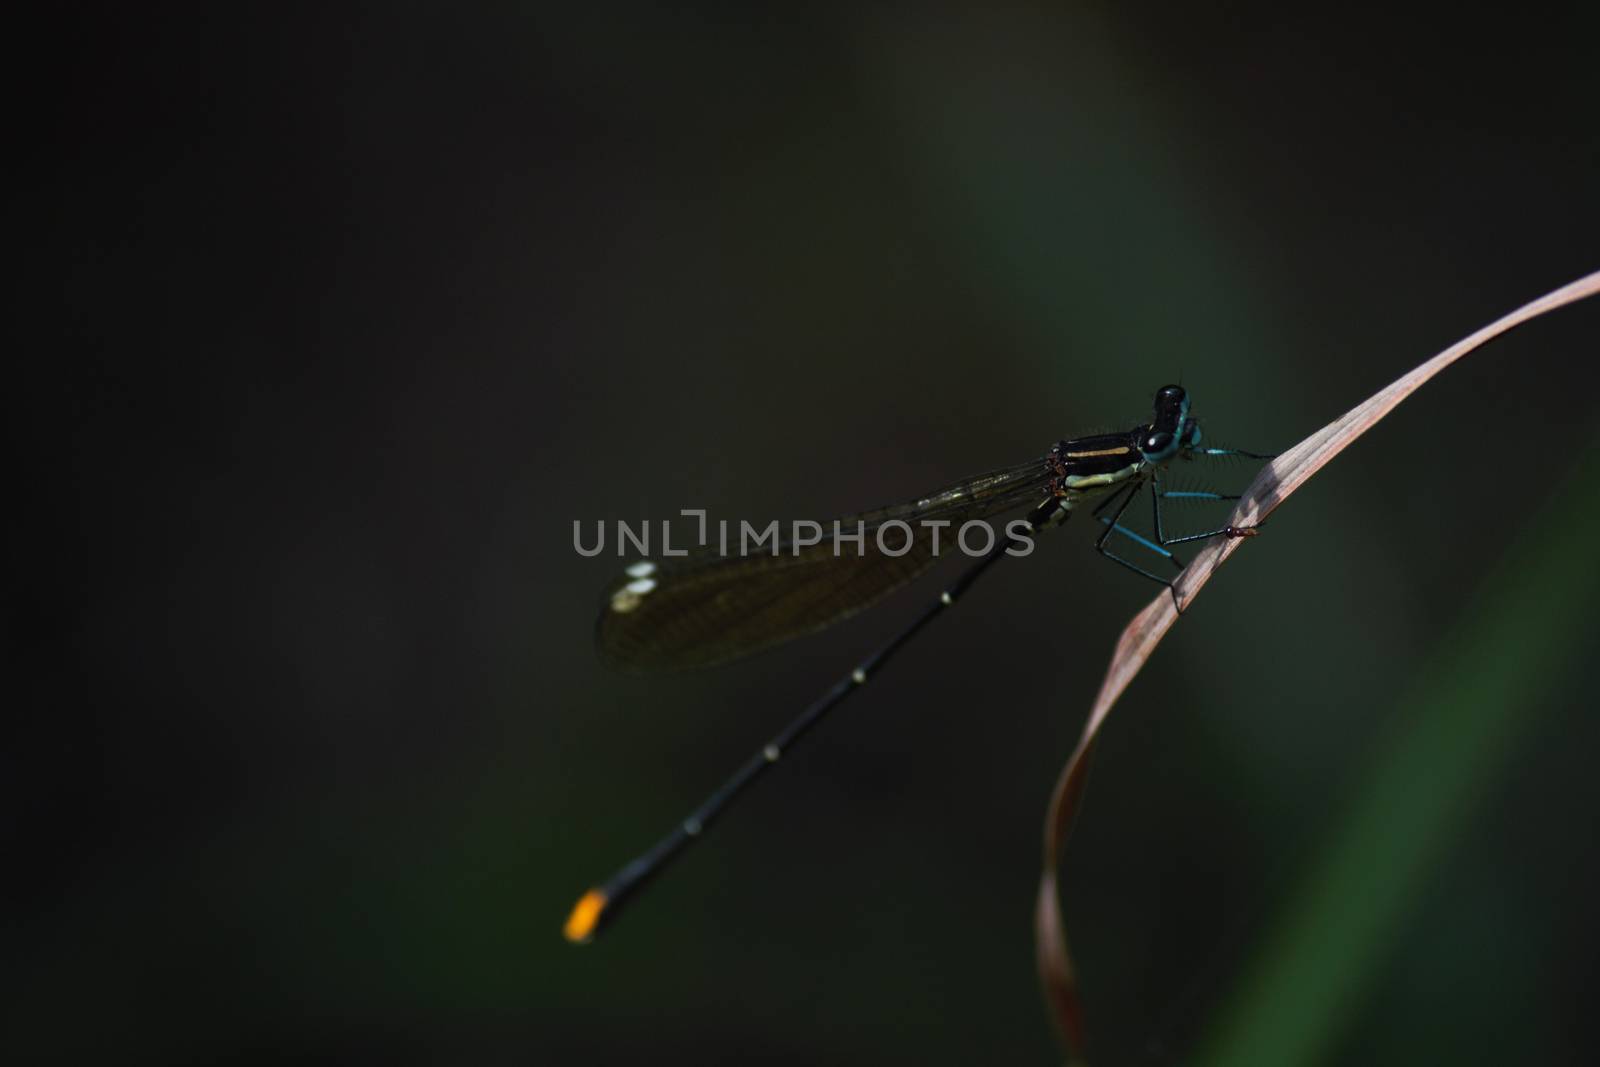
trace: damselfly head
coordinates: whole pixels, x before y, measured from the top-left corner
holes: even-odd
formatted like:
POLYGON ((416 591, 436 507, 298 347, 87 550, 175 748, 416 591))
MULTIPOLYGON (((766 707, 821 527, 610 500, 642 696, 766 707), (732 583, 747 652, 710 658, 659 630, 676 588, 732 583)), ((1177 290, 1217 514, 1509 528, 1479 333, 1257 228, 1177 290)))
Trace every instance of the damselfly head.
POLYGON ((1146 463, 1163 463, 1171 459, 1184 447, 1192 447, 1192 441, 1198 441, 1198 429, 1188 418, 1189 400, 1186 391, 1179 385, 1167 385, 1158 390, 1155 396, 1152 423, 1139 435, 1137 448, 1146 463))

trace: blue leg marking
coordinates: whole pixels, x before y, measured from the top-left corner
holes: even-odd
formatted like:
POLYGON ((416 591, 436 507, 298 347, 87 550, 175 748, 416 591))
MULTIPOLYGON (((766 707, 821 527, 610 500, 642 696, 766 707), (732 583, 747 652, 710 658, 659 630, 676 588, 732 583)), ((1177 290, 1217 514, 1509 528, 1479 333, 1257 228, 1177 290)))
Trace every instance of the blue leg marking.
MULTIPOLYGON (((1148 579, 1173 589, 1173 582, 1157 575, 1115 554, 1105 546, 1112 533, 1119 531, 1168 557, 1181 568, 1182 564, 1177 559, 1121 525, 1119 521, 1141 486, 1135 481, 1127 489, 1116 492, 1100 507, 1096 509, 1096 514, 1112 501, 1120 499, 1120 504, 1109 518, 1100 518, 1107 527, 1095 543, 1096 550, 1106 558, 1148 579)), ((1176 606, 1176 595, 1174 590, 1174 603, 1176 606)))
MULTIPOLYGON (((1127 537, 1143 547, 1161 556, 1176 561, 1174 554, 1127 527, 1117 523, 1111 525, 1114 531, 1127 537)), ((1103 517, 1098 520, 1104 523, 1112 523, 1109 519, 1103 517)))
POLYGON ((1275 454, 1259 454, 1239 449, 1211 448, 1200 448, 1193 450, 1198 454, 1208 456, 1239 456, 1249 458, 1266 460, 1275 458, 1275 454))
MULTIPOLYGON (((1163 492, 1158 489, 1159 476, 1152 476, 1151 489, 1154 523, 1157 541, 1164 546, 1208 539, 1221 534, 1232 536, 1238 536, 1240 532, 1230 525, 1205 532, 1173 538, 1166 537, 1162 527, 1160 502, 1163 497, 1180 498, 1193 498, 1215 500, 1238 500, 1240 496, 1203 492, 1163 492)), ((1235 454, 1230 450, 1210 450, 1231 454, 1235 454)), ((1236 453, 1246 455, 1255 455, 1248 453, 1236 453)))

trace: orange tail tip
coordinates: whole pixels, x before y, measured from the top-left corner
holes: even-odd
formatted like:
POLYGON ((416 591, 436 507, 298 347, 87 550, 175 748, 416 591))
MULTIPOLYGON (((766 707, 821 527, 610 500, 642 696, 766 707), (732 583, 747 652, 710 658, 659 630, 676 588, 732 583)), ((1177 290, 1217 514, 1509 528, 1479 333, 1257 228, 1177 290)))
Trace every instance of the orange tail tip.
POLYGON ((591 889, 582 896, 571 911, 564 925, 564 935, 568 941, 575 943, 586 943, 591 940, 601 915, 608 902, 606 895, 598 889, 591 889))

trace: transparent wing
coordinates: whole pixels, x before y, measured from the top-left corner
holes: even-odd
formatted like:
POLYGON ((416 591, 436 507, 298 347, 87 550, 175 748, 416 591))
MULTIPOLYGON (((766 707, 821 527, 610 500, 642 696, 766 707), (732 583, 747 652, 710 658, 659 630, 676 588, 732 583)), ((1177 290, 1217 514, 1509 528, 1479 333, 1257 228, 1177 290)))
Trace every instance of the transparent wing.
MULTIPOLYGON (((864 536, 861 547, 851 540, 832 541, 833 521, 823 522, 823 540, 817 545, 796 548, 792 540, 779 540, 775 555, 770 541, 741 557, 731 531, 727 557, 710 548, 677 559, 652 560, 649 570, 635 565, 608 590, 595 631, 598 648, 608 660, 632 670, 663 670, 705 666, 736 659, 836 623, 873 604, 919 575, 934 561, 933 540, 937 531, 940 554, 952 554, 960 524, 1039 504, 1049 495, 1047 466, 1043 459, 981 475, 935 491, 908 503, 837 519, 842 535, 854 535, 859 522, 864 536), (911 528, 883 528, 884 553, 878 544, 878 531, 896 519, 911 528), (924 523, 930 520, 951 523, 936 530, 924 523)), ((780 530, 792 534, 792 524, 781 523, 780 530)))

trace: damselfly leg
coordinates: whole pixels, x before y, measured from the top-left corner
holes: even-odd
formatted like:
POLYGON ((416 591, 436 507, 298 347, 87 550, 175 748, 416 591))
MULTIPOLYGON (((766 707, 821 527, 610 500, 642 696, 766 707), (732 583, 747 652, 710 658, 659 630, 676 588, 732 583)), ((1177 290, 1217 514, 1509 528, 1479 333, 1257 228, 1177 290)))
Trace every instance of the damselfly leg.
POLYGON ((1114 533, 1119 533, 1168 560, 1181 572, 1184 564, 1173 553, 1120 524, 1121 517, 1137 494, 1140 487, 1140 482, 1132 482, 1114 492, 1091 513, 1107 526, 1095 541, 1094 547, 1102 556, 1150 580, 1171 588, 1174 580, 1162 577, 1115 553, 1108 546, 1109 537, 1114 533), (1117 504, 1110 518, 1099 515, 1112 504, 1117 504))
MULTIPOLYGON (((1110 535, 1117 533, 1172 563, 1180 574, 1187 564, 1169 546, 1205 540, 1218 536, 1235 537, 1255 536, 1259 526, 1239 527, 1227 525, 1197 533, 1168 537, 1164 529, 1162 501, 1167 500, 1193 500, 1216 502, 1237 501, 1241 495, 1201 490, 1166 490, 1162 488, 1159 468, 1152 468, 1148 473, 1155 541, 1151 540, 1122 524, 1120 519, 1142 486, 1141 482, 1133 482, 1109 496, 1096 507, 1091 514, 1107 527, 1095 542, 1095 548, 1104 557, 1146 578, 1168 587, 1172 592, 1175 607, 1182 613, 1176 597, 1176 578, 1163 578, 1116 554, 1107 547, 1110 535), (1101 514, 1114 505, 1116 511, 1109 519, 1101 514)), ((1211 457, 1234 456, 1267 460, 1274 457, 1236 449, 1193 449, 1194 455, 1211 457)))

